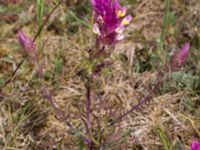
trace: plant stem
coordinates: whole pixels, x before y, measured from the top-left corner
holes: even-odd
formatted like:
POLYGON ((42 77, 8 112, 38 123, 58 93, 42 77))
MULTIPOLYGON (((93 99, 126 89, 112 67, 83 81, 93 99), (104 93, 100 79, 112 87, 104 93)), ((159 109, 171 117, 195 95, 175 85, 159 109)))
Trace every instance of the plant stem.
MULTIPOLYGON (((91 112, 90 105, 91 107, 91 89, 89 84, 87 87, 86 85, 86 132, 88 136, 89 137, 90 137, 91 126, 91 122, 90 118, 91 112)), ((92 143, 90 139, 88 138, 87 141, 88 150, 92 150, 92 143)))
POLYGON ((44 99, 48 100, 51 105, 53 108, 56 114, 61 120, 65 122, 65 123, 69 128, 71 131, 71 133, 79 135, 79 136, 85 140, 88 140, 88 138, 84 135, 77 129, 73 127, 73 126, 70 122, 69 120, 60 109, 56 103, 53 99, 49 92, 47 90, 45 86, 43 86, 42 97, 43 95, 44 99))
POLYGON ((69 131, 71 134, 76 135, 76 136, 81 138, 86 141, 89 139, 80 131, 81 130, 75 128, 70 122, 69 119, 63 112, 56 103, 52 97, 49 91, 42 81, 43 77, 44 77, 43 74, 38 73, 39 75, 39 82, 40 80, 42 90, 40 91, 42 91, 42 95, 44 99, 45 99, 49 102, 51 106, 54 110, 56 114, 59 118, 58 119, 62 121, 64 121, 64 123, 68 126, 70 130, 69 131))
POLYGON ((162 77, 159 71, 157 75, 158 80, 157 83, 148 94, 148 95, 143 98, 138 104, 132 106, 132 108, 118 117, 114 120, 113 119, 107 127, 109 127, 113 125, 119 121, 130 113, 137 109, 148 101, 152 99, 152 95, 156 89, 158 89, 159 86, 162 85, 163 81, 163 75, 162 77))
POLYGON ((34 42, 40 34, 46 24, 50 17, 56 9, 62 2, 62 0, 50 11, 50 12, 47 16, 44 22, 39 29, 33 40, 34 42))
POLYGON ((66 123, 69 128, 73 128, 69 121, 68 120, 66 116, 65 118, 65 116, 61 110, 60 110, 55 102, 52 98, 52 97, 48 92, 46 88, 43 88, 43 97, 48 100, 55 111, 58 117, 59 117, 66 123))
POLYGON ((119 116, 115 121, 114 119, 113 123, 111 122, 111 124, 109 126, 111 125, 116 122, 117 122, 126 116, 133 111, 137 109, 141 106, 148 101, 152 99, 152 95, 155 90, 157 89, 160 84, 160 82, 158 82, 149 93, 149 94, 142 99, 139 103, 133 106, 132 107, 132 108, 123 114, 119 116))
POLYGON ((13 81, 13 77, 15 76, 17 72, 24 62, 26 58, 24 58, 24 59, 20 61, 20 62, 17 66, 13 73, 12 72, 12 77, 5 82, 0 88, 1 89, 7 85, 12 81, 13 81))

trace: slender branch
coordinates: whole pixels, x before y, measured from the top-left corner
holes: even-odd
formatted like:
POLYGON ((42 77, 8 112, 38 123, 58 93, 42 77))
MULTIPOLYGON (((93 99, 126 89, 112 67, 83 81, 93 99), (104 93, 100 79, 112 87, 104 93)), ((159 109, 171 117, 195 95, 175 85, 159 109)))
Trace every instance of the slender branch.
MULTIPOLYGON (((152 99, 152 95, 156 89, 158 89, 159 86, 162 85, 163 81, 164 80, 162 74, 161 76, 161 72, 160 70, 157 74, 157 78, 158 80, 156 84, 148 94, 148 95, 143 98, 138 104, 132 106, 132 108, 121 115, 114 120, 111 121, 107 126, 107 128, 113 125, 119 121, 130 113, 137 109, 144 104, 152 99)), ((105 128, 106 127, 104 127, 101 132, 102 133, 104 132, 105 128)))
POLYGON ((108 128, 115 124, 121 120, 130 113, 137 109, 144 104, 152 99, 152 95, 157 88, 163 83, 163 76, 162 78, 159 71, 157 75, 158 81, 156 84, 148 94, 148 95, 143 98, 138 104, 132 106, 132 108, 121 115, 114 120, 113 120, 105 127, 101 130, 101 132, 102 134, 105 130, 105 128, 108 128))
POLYGON ((89 133, 90 127, 91 126, 90 123, 90 107, 91 103, 90 94, 90 87, 87 87, 86 90, 86 132, 89 133))
POLYGON ((63 1, 61 0, 50 12, 47 16, 45 20, 44 21, 44 22, 40 28, 39 29, 33 40, 33 43, 35 41, 42 31, 47 22, 53 13, 56 9, 63 1))
POLYGON ((139 103, 133 106, 132 107, 131 109, 121 115, 116 119, 111 122, 108 126, 109 127, 115 123, 119 121, 133 111, 137 109, 141 106, 148 101, 152 99, 152 95, 155 90, 157 89, 160 84, 160 82, 158 82, 149 93, 149 94, 142 99, 139 103))
POLYGON ((70 122, 69 120, 65 115, 60 109, 56 103, 53 99, 51 95, 47 90, 46 87, 43 86, 42 95, 45 99, 49 101, 49 102, 53 108, 57 116, 63 121, 64 121, 67 126, 68 126, 72 133, 75 132, 81 136, 85 141, 88 141, 88 138, 84 135, 77 129, 73 127, 73 126, 70 122))
POLYGON ((65 117, 65 116, 61 110, 60 110, 55 102, 52 97, 46 89, 47 88, 43 88, 43 92, 41 93, 43 93, 43 97, 48 100, 55 111, 58 117, 59 117, 66 123, 69 128, 73 128, 70 122, 69 122, 67 117, 65 117))
POLYGON ((24 59, 20 61, 20 62, 17 66, 13 73, 12 72, 12 77, 5 82, 0 88, 1 89, 7 85, 12 81, 13 81, 13 77, 15 76, 17 72, 24 62, 26 58, 24 58, 24 59))

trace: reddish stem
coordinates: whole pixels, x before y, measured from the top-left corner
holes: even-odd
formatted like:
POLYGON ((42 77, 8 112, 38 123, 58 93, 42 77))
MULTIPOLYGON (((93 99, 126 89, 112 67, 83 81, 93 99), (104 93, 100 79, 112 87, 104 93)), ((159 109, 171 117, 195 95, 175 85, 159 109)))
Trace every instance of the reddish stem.
POLYGON ((111 121, 109 125, 107 126, 109 127, 113 125, 119 121, 130 113, 137 109, 141 106, 147 102, 152 99, 152 95, 155 90, 158 89, 159 86, 162 85, 163 81, 163 77, 162 77, 160 72, 158 72, 157 76, 158 80, 157 84, 153 87, 153 89, 149 92, 147 96, 146 96, 137 104, 132 106, 132 108, 118 117, 117 118, 117 119, 111 121))
MULTIPOLYGON (((91 124, 90 115, 91 117, 91 107, 90 109, 91 103, 91 91, 90 86, 87 86, 86 89, 86 132, 88 136, 90 136, 91 124)), ((89 137, 87 140, 88 148, 88 150, 92 150, 92 142, 89 137)))
POLYGON ((43 29, 50 17, 56 9, 62 2, 62 0, 50 11, 50 12, 47 16, 45 20, 44 21, 44 22, 38 31, 33 40, 33 43, 35 41, 42 31, 43 29))
POLYGON ((12 81, 13 81, 13 77, 15 76, 17 72, 24 62, 26 58, 25 58, 22 60, 21 61, 17 66, 13 73, 12 72, 12 77, 5 82, 0 88, 1 89, 7 85, 12 81))
POLYGON ((115 121, 114 120, 112 124, 112 121, 111 124, 109 126, 113 124, 113 123, 117 122, 126 116, 133 111, 137 109, 148 101, 152 99, 152 95, 155 90, 157 89, 160 84, 160 83, 161 82, 157 83, 154 87, 149 93, 149 94, 142 99, 139 103, 133 106, 132 107, 132 108, 123 114, 118 117, 115 121))
POLYGON ((61 110, 60 110, 55 102, 52 98, 52 97, 48 92, 45 87, 43 90, 43 97, 48 100, 55 111, 58 117, 59 117, 66 123, 69 128, 72 128, 72 126, 68 120, 67 116, 66 118, 65 116, 61 110))

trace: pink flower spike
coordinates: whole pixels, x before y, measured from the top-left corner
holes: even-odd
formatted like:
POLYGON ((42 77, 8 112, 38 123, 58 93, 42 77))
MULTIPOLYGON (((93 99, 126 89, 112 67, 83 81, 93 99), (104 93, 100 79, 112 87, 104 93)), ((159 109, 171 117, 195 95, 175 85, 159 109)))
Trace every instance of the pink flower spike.
POLYGON ((181 49, 175 52, 171 59, 171 67, 172 71, 176 71, 180 69, 180 68, 185 62, 188 56, 190 47, 190 43, 185 43, 181 49))
POLYGON ((131 18, 132 18, 129 14, 127 17, 126 12, 127 14, 127 8, 123 6, 120 5, 119 0, 90 0, 91 5, 94 13, 94 23, 93 30, 97 37, 97 41, 103 46, 110 45, 114 45, 118 42, 124 38, 124 34, 121 32, 123 32, 125 27, 131 22, 131 18))
POLYGON ((22 46, 26 53, 30 58, 34 58, 34 60, 37 56, 37 51, 34 43, 32 39, 26 36, 25 33, 19 30, 17 36, 19 42, 21 46, 22 46))
POLYGON ((200 142, 199 142, 195 140, 193 140, 192 144, 190 146, 190 150, 200 150, 200 142))
POLYGON ((178 63, 181 65, 185 62, 189 53, 190 44, 189 43, 185 43, 181 50, 180 49, 180 53, 179 56, 180 54, 179 58, 180 56, 179 61, 178 63))

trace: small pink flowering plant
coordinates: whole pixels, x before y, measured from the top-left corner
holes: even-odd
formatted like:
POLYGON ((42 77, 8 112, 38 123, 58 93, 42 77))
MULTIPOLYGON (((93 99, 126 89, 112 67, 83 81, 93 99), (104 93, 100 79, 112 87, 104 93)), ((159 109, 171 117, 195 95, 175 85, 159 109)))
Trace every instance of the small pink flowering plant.
MULTIPOLYGON (((83 68, 85 74, 82 76, 85 87, 85 115, 83 115, 85 128, 84 132, 80 131, 74 127, 69 118, 65 116, 53 99, 50 92, 45 85, 42 85, 42 93, 44 99, 48 100, 54 110, 60 119, 65 122, 68 127, 74 132, 78 133, 78 134, 82 141, 86 146, 88 150, 92 150, 98 146, 101 150, 105 144, 105 141, 95 142, 96 134, 93 129, 92 122, 93 113, 91 108, 92 106, 93 98, 91 93, 93 90, 94 81, 94 77, 100 74, 102 69, 113 64, 108 59, 111 54, 110 47, 114 48, 117 43, 125 38, 124 31, 127 26, 131 21, 132 17, 129 15, 127 15, 127 8, 120 5, 119 0, 90 0, 92 8, 94 19, 94 23, 92 29, 96 36, 95 47, 86 52, 88 52, 88 58, 87 62, 89 63, 88 67, 83 68)), ((158 81, 149 93, 135 105, 131 106, 131 108, 126 112, 115 118, 109 122, 105 127, 101 127, 99 133, 103 133, 105 128, 112 126, 126 116, 139 107, 144 104, 151 99, 154 91, 162 85, 164 79, 162 71, 168 72, 169 71, 178 71, 185 62, 189 54, 190 44, 186 42, 183 47, 179 50, 177 50, 171 58, 168 63, 167 61, 164 69, 157 73, 158 81)), ((42 27, 33 40, 29 37, 23 32, 19 30, 17 35, 19 43, 23 48, 28 58, 35 61, 34 62, 37 74, 40 74, 41 81, 43 77, 43 68, 39 64, 38 57, 38 53, 36 46, 34 42, 42 30, 42 27)), ((191 146, 191 150, 200 150, 200 146, 199 142, 193 141, 191 146)), ((47 21, 44 21, 43 27, 47 21)), ((57 5, 53 10, 59 6, 57 5)), ((53 11, 50 12, 53 13, 53 11)))

